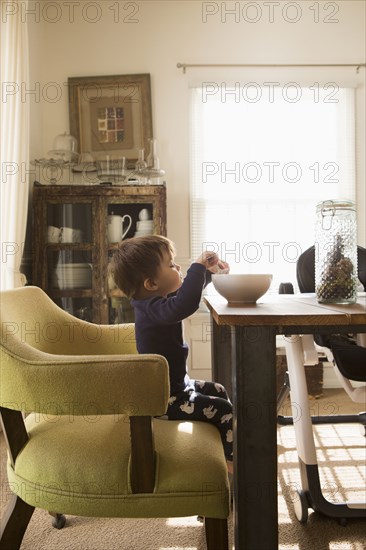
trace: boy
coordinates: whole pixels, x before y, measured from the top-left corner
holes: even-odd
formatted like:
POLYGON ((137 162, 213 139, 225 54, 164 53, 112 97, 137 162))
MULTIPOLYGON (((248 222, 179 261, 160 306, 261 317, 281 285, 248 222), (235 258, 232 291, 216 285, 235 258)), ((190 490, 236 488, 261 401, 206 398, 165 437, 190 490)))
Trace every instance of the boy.
POLYGON ((186 361, 188 354, 188 346, 183 340, 183 332, 182 321, 198 309, 203 288, 211 279, 211 273, 221 270, 229 271, 228 264, 220 260, 217 255, 211 252, 204 252, 190 267, 184 280, 181 273, 181 267, 174 262, 175 252, 173 243, 165 237, 152 235, 127 239, 121 242, 113 257, 111 271, 115 284, 130 299, 135 311, 135 329, 137 349, 139 353, 153 353, 163 355, 169 363, 170 397, 166 415, 169 420, 199 420, 215 424, 220 431, 229 473, 232 473, 233 448, 232 441, 232 405, 222 384, 189 379, 186 369, 186 361))

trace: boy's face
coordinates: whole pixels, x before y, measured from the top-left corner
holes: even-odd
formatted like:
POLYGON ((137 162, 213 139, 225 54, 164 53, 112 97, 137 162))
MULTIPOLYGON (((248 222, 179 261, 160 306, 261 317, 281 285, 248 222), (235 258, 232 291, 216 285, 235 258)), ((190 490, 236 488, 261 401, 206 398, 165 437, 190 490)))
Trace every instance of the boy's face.
POLYGON ((160 264, 159 270, 154 278, 154 282, 156 285, 156 290, 158 295, 165 296, 177 290, 181 286, 182 282, 181 266, 174 262, 174 257, 169 253, 164 253, 163 259, 160 264))

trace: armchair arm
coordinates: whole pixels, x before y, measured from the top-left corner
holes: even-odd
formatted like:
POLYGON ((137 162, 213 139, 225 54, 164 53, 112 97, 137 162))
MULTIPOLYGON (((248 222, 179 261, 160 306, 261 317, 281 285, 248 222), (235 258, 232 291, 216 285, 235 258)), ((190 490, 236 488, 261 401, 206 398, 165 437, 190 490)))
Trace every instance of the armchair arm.
POLYGON ((15 355, 2 347, 1 370, 0 407, 27 412, 35 412, 45 415, 80 415, 89 416, 94 419, 103 414, 124 414, 136 416, 159 416, 166 412, 169 396, 169 382, 168 363, 164 357, 157 355, 111 355, 57 356, 38 352, 38 359, 29 360, 19 355, 15 355))

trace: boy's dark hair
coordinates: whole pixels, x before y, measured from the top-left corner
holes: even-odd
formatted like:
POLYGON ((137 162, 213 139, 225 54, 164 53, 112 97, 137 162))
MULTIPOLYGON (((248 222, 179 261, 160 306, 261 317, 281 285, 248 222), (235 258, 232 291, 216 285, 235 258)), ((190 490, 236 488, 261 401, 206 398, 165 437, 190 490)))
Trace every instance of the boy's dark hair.
POLYGON ((129 298, 133 298, 143 286, 144 282, 147 278, 153 278, 157 272, 165 253, 175 256, 174 244, 168 238, 158 235, 149 235, 145 236, 129 238, 122 241, 113 255, 112 260, 109 266, 109 272, 118 288, 129 298))

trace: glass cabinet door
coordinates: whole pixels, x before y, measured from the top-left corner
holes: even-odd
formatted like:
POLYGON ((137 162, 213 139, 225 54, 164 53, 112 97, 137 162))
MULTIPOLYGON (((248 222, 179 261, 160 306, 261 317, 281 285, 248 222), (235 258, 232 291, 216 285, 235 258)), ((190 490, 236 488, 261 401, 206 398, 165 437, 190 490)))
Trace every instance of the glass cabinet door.
POLYGON ((57 204, 47 203, 47 243, 87 243, 92 241, 92 207, 91 203, 57 204))
POLYGON ((88 321, 93 321, 93 314, 92 291, 93 287, 92 214, 92 203, 47 203, 47 233, 46 237, 47 249, 47 268, 46 279, 48 289, 56 303, 66 311, 75 316, 88 321))

